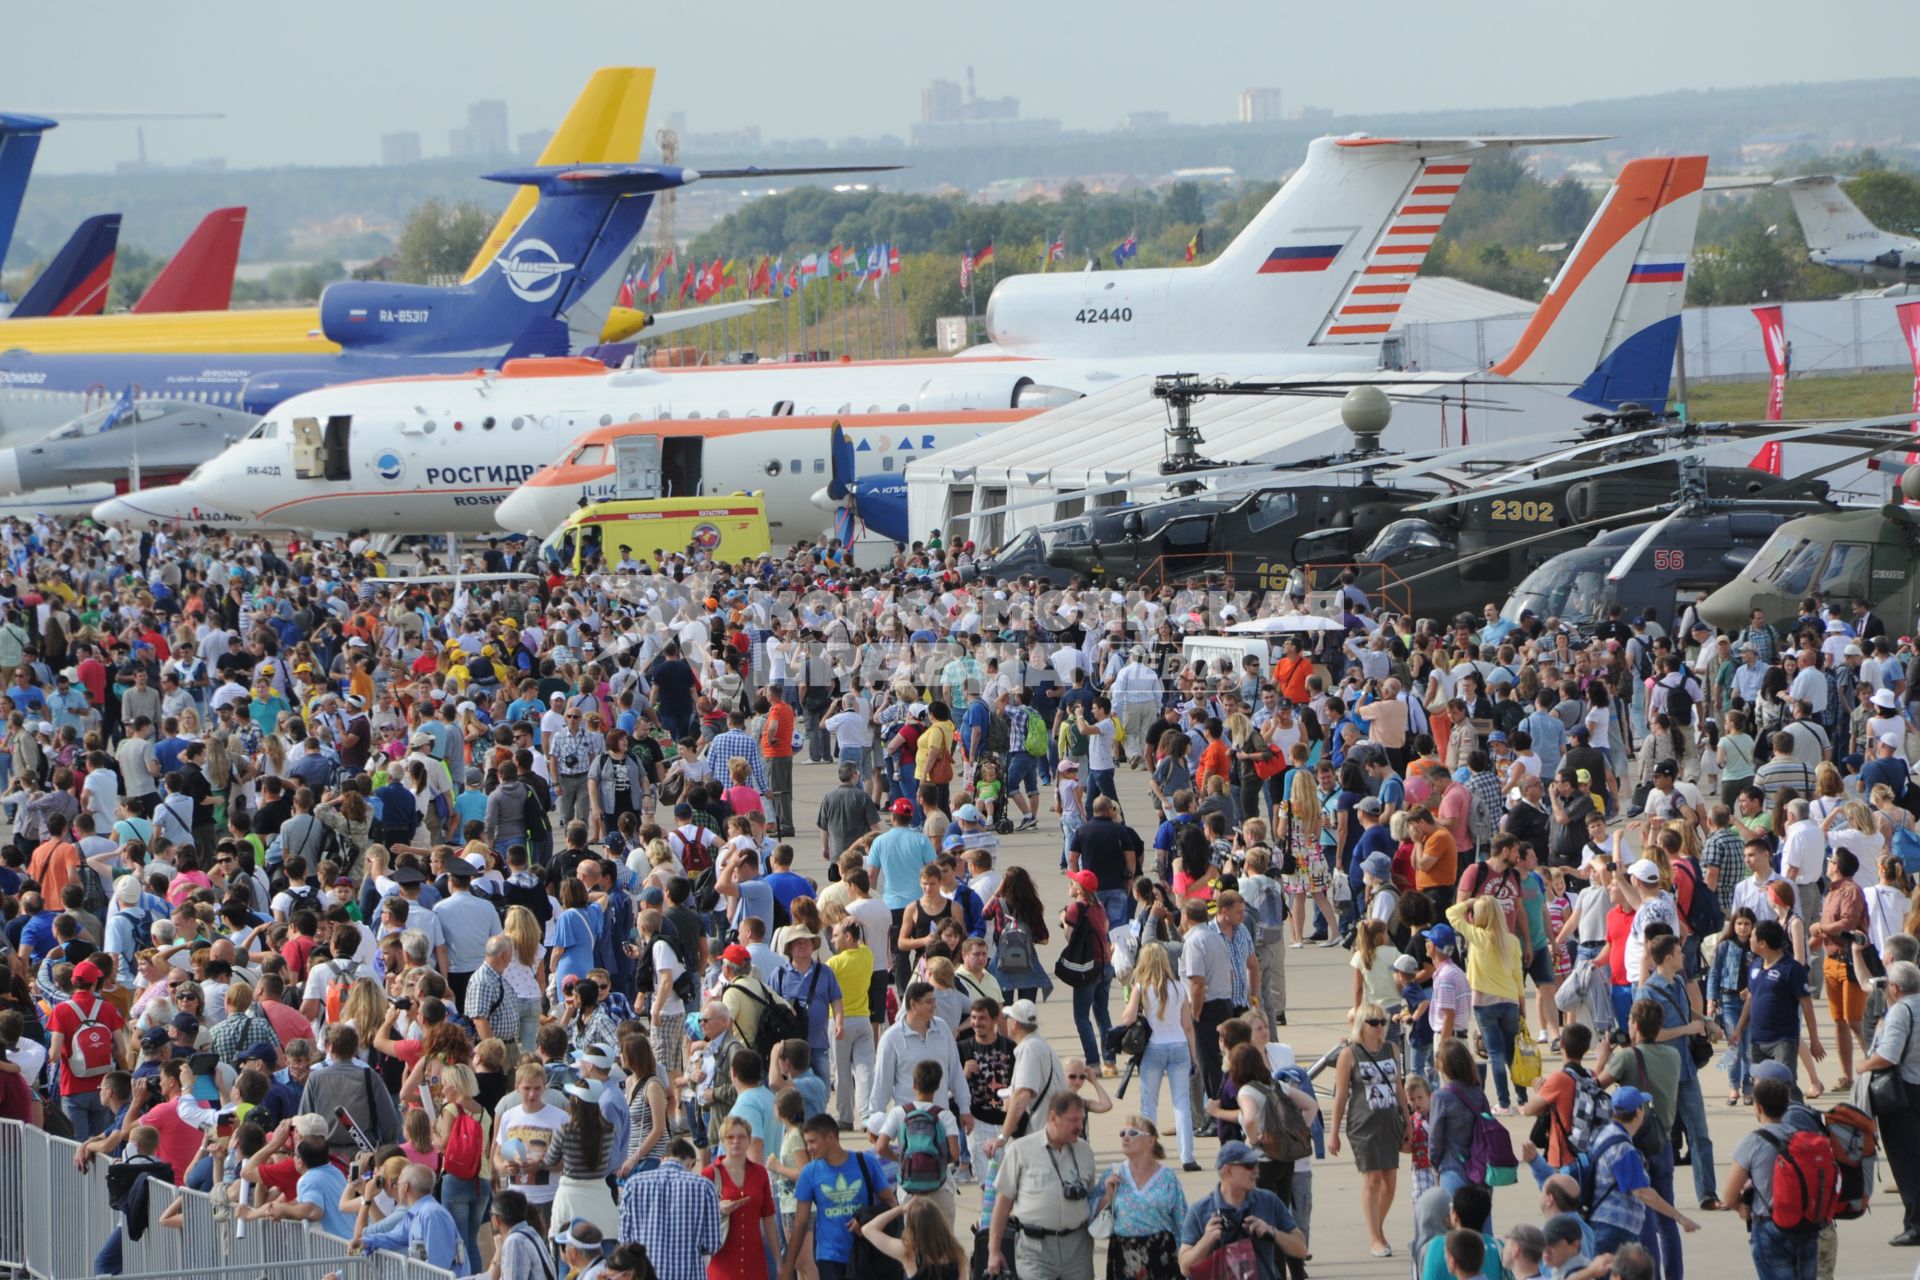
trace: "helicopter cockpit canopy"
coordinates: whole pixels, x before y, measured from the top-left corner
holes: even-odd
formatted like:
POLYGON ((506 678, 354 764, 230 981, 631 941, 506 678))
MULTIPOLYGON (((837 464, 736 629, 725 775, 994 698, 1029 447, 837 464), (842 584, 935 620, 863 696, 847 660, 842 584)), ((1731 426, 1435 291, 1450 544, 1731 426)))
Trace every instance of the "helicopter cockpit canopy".
POLYGON ((1791 529, 1782 529, 1766 542, 1749 563, 1744 576, 1790 597, 1816 592, 1831 599, 1866 595, 1869 589, 1873 546, 1865 542, 1828 542, 1791 529))
POLYGON ((1446 534, 1430 521, 1418 518, 1408 518, 1391 522, 1381 529, 1372 542, 1359 556, 1360 561, 1390 566, 1455 550, 1455 543, 1446 534))
POLYGON ((1606 577, 1620 554, 1619 546, 1588 547, 1560 554, 1528 574, 1505 603, 1501 617, 1518 623, 1522 611, 1531 611, 1538 619, 1556 618, 1573 625, 1593 624, 1603 620, 1615 598, 1615 586, 1606 577))

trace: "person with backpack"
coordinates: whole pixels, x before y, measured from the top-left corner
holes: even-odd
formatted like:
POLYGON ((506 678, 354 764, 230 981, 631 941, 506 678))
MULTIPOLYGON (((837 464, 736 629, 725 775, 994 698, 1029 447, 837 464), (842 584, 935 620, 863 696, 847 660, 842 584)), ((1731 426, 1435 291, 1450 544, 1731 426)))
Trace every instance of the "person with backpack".
POLYGON ((114 1128, 114 1116, 101 1099, 101 1080, 118 1066, 119 1039, 126 1022, 119 1010, 99 990, 108 983, 106 974, 91 960, 81 960, 72 970, 73 995, 55 1006, 48 1017, 49 1035, 47 1058, 58 1068, 61 1110, 72 1127, 75 1140, 83 1143, 114 1128))
POLYGON ((930 1198, 947 1221, 953 1218, 955 1203, 952 1170, 960 1164, 960 1128, 955 1112, 936 1100, 942 1096, 952 1097, 945 1087, 945 1070, 941 1062, 929 1059, 914 1064, 912 1075, 913 1098, 889 1109, 874 1136, 875 1148, 881 1159, 898 1164, 898 1187, 903 1196, 930 1198))
POLYGON ((1584 1062, 1593 1042, 1593 1030, 1584 1023, 1572 1023, 1561 1032, 1562 1069, 1543 1077, 1521 1109, 1523 1115, 1538 1117, 1532 1143, 1546 1152, 1549 1163, 1554 1169, 1566 1169, 1591 1148, 1594 1140, 1610 1120, 1611 1103, 1606 1092, 1584 1062))
POLYGON ((779 945, 786 961, 774 974, 774 993, 795 1004, 807 1020, 804 1035, 812 1055, 812 1069, 825 1083, 832 1059, 832 1043, 844 1036, 844 1002, 838 979, 815 955, 820 940, 818 934, 801 923, 788 928, 779 945))
MULTIPOLYGON (((1236 1044, 1228 1058, 1226 1075, 1234 1087, 1239 1126, 1257 1157, 1256 1186, 1275 1194, 1290 1212, 1294 1206, 1294 1166, 1314 1154, 1311 1125, 1320 1112, 1314 1096, 1272 1076, 1263 1045, 1236 1044)), ((1304 1280, 1305 1270, 1300 1259, 1290 1257, 1286 1266, 1293 1280, 1304 1280)))
MULTIPOLYGON (((1838 1182, 1830 1141, 1823 1132, 1788 1124, 1788 1116, 1793 1107, 1789 1085, 1777 1079, 1760 1078, 1755 1081, 1753 1103, 1759 1127, 1744 1136, 1734 1148, 1721 1195, 1748 1224, 1750 1254, 1760 1280, 1815 1280, 1822 1230, 1834 1220, 1838 1182)), ((1917 1243, 1910 1228, 1892 1241, 1895 1245, 1917 1243)))
MULTIPOLYGON (((1596 1255, 1615 1252, 1625 1244, 1640 1242, 1649 1210, 1675 1222, 1683 1232, 1693 1233, 1700 1224, 1683 1214, 1654 1189, 1634 1137, 1649 1120, 1652 1096, 1637 1087, 1621 1086, 1612 1093, 1612 1120, 1595 1140, 1581 1177, 1581 1210, 1594 1228, 1596 1255)), ((1668 1274, 1677 1274, 1678 1259, 1662 1259, 1671 1263, 1668 1274)))
POLYGON ((113 894, 114 908, 106 920, 103 951, 115 959, 119 984, 131 988, 136 980, 137 957, 141 951, 152 948, 152 925, 157 918, 156 907, 147 902, 138 875, 128 874, 115 881, 113 894))

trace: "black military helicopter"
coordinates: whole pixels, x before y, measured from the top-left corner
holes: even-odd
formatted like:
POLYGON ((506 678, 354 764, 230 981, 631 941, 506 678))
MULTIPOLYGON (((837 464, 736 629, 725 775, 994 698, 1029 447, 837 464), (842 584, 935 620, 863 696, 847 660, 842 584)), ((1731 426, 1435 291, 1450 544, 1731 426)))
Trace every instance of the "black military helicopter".
MULTIPOLYGON (((1341 414, 1356 443, 1346 455, 1297 468, 1216 465, 1197 458, 1199 439, 1183 411, 1204 394, 1289 394, 1290 384, 1202 383, 1172 374, 1154 387, 1174 411, 1164 471, 1196 491, 1143 505, 1099 510, 1027 531, 978 570, 982 577, 1138 578, 1157 562, 1170 577, 1216 570, 1248 573, 1248 587, 1273 588, 1303 580, 1322 586, 1332 570, 1351 568, 1367 593, 1423 616, 1452 616, 1467 601, 1502 600, 1535 568, 1559 553, 1588 544, 1597 528, 1678 510, 1677 504, 1769 497, 1775 519, 1819 508, 1827 498, 1826 484, 1803 478, 1781 481, 1750 468, 1704 466, 1701 459, 1733 435, 1783 440, 1833 434, 1830 423, 1782 431, 1780 423, 1691 425, 1633 404, 1591 415, 1571 446, 1563 432, 1425 453, 1388 453, 1377 445, 1396 400, 1374 383, 1344 384, 1341 414), (1523 463, 1488 463, 1491 456, 1522 454, 1549 441, 1565 446, 1523 463)), ((1117 485, 1080 492, 1083 499, 1126 489, 1117 485)))
MULTIPOLYGON (((1168 452, 1159 470, 1176 478, 1174 496, 1148 503, 1086 509, 1081 515, 1025 530, 972 572, 994 581, 1029 576, 1062 585, 1073 579, 1136 582, 1155 565, 1174 577, 1236 573, 1257 588, 1277 588, 1287 581, 1303 540, 1328 536, 1326 559, 1340 548, 1366 544, 1398 520, 1407 505, 1431 494, 1395 482, 1431 469, 1458 465, 1511 448, 1512 442, 1408 452, 1386 451, 1379 446, 1396 396, 1372 382, 1202 383, 1186 373, 1158 378, 1152 393, 1169 405, 1168 452), (1200 456, 1201 439, 1190 412, 1199 397, 1221 395, 1340 396, 1342 422, 1353 438, 1349 450, 1296 464, 1224 464, 1200 456)), ((1125 492, 1132 485, 1111 485, 1068 495, 1086 500, 1125 492)), ((989 515, 1037 504, 1017 503, 973 514, 989 515)), ((1532 439, 1537 444, 1562 438, 1556 433, 1532 439)), ((1479 408, 1497 410, 1500 405, 1484 401, 1479 408)))

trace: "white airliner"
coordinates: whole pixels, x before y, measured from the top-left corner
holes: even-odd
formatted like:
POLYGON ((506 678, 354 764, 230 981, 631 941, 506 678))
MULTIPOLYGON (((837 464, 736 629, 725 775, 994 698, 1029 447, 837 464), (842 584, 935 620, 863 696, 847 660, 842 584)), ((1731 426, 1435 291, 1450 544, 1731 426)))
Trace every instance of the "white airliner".
MULTIPOLYGON (((584 431, 622 421, 762 419, 800 416, 1047 408, 1136 375, 1183 370, 1238 376, 1369 370, 1476 154, 1569 138, 1390 139, 1354 136, 1314 140, 1303 165, 1216 260, 1201 267, 1019 276, 1000 282, 988 304, 990 343, 948 359, 607 371, 569 360, 509 362, 499 373, 347 384, 289 398, 249 435, 179 485, 101 504, 102 520, 186 519, 253 527, 396 532, 494 532, 494 507, 584 431)), ((764 487, 773 455, 746 473, 700 467, 698 484, 711 491, 764 487)), ((964 422, 913 436, 915 456, 979 433, 964 422)), ((827 474, 825 435, 813 450, 793 454, 812 475, 803 503, 827 474)), ((819 518, 809 507, 782 512, 769 495, 774 520, 819 518)))
POLYGON ((1838 177, 1824 175, 1785 179, 1773 184, 1787 191, 1807 243, 1809 260, 1877 283, 1896 284, 1920 283, 1920 239, 1889 233, 1874 225, 1842 189, 1838 177))

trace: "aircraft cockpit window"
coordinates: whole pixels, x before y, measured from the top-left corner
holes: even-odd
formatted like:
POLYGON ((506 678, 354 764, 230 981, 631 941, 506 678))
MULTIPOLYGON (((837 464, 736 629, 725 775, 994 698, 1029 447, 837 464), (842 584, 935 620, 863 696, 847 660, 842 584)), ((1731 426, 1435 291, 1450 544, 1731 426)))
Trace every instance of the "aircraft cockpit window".
POLYGON ((1871 547, 1865 544, 1840 543, 1835 545, 1819 581, 1818 590, 1824 596, 1836 600, 1867 595, 1870 582, 1871 547))
POLYGON ((1796 595, 1805 593, 1810 587, 1815 573, 1826 557, 1827 545, 1822 542, 1803 540, 1784 558, 1771 576, 1771 583, 1785 593, 1796 595))
POLYGON ((1436 526, 1424 519, 1403 519, 1391 523, 1384 527, 1367 549, 1361 553, 1360 561, 1390 565, 1417 556, 1447 550, 1452 544, 1436 526))
POLYGON ((604 465, 606 454, 606 447, 601 444, 589 444, 581 448, 572 459, 573 465, 592 467, 604 465))
POLYGON ((1295 495, 1287 491, 1261 493, 1253 501, 1247 511, 1247 523, 1249 532, 1260 532, 1293 518, 1298 510, 1295 495))

